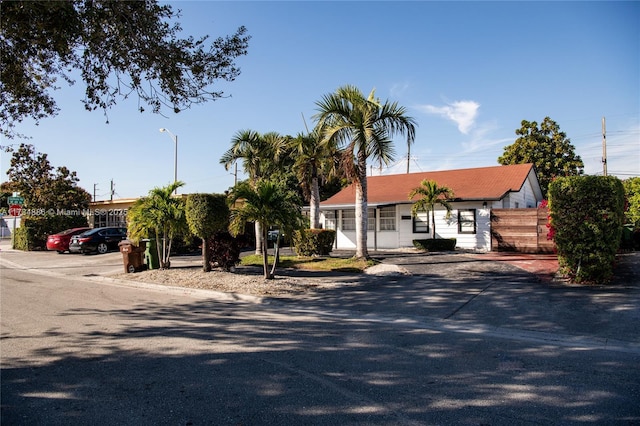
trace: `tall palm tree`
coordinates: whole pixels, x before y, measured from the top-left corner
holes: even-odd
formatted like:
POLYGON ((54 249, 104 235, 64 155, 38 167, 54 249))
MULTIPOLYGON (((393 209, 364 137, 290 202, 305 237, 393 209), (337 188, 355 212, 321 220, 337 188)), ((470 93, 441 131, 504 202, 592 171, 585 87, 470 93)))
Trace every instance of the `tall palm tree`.
MULTIPOLYGON (((278 170, 278 164, 285 155, 285 151, 287 143, 287 138, 275 132, 271 132, 264 134, 251 130, 240 130, 232 137, 231 146, 221 157, 220 162, 227 171, 237 160, 242 160, 243 170, 249 177, 249 183, 254 184, 261 178, 266 177, 278 170)), ((257 221, 255 225, 256 243, 256 254, 260 254, 262 249, 262 244, 261 240, 263 232, 260 228, 260 224, 257 221)))
POLYGON ((417 196, 421 196, 412 207, 412 212, 414 216, 423 211, 431 214, 432 224, 431 235, 432 239, 436 239, 435 206, 438 204, 444 207, 447 211, 447 217, 450 213, 452 208, 448 200, 454 196, 453 190, 445 186, 439 186, 436 181, 426 179, 422 181, 420 186, 413 189, 409 194, 409 199, 412 200, 417 196))
POLYGON ((320 207, 320 179, 323 177, 328 177, 336 174, 335 164, 335 160, 337 152, 334 145, 325 142, 322 138, 322 133, 321 129, 317 128, 310 133, 306 134, 298 134, 298 136, 290 140, 290 147, 295 158, 294 169, 301 184, 306 197, 310 199, 310 228, 315 229, 320 228, 320 215, 319 211, 320 207))
POLYGON ((171 244, 174 237, 187 230, 184 203, 181 197, 174 197, 173 194, 176 189, 184 185, 180 180, 165 187, 152 189, 147 197, 143 197, 136 201, 128 212, 128 228, 133 239, 137 240, 148 237, 151 233, 155 234, 157 251, 159 256, 161 269, 168 269, 170 265, 170 258, 171 244))
POLYGON ((295 195, 287 191, 282 184, 266 180, 259 180, 254 186, 244 181, 235 186, 230 195, 229 202, 234 205, 238 202, 236 207, 231 209, 230 228, 235 235, 243 231, 246 222, 253 221, 260 224, 262 232, 262 248, 264 279, 273 279, 278 257, 277 250, 274 257, 274 264, 270 271, 268 265, 267 240, 267 231, 271 225, 287 232, 290 236, 292 230, 298 228, 301 222, 300 208, 296 201, 295 195))
POLYGON ((368 258, 367 241, 367 160, 371 158, 387 165, 393 160, 393 135, 398 134, 406 135, 408 146, 415 140, 415 119, 406 115, 406 109, 395 102, 390 103, 386 100, 383 104, 375 96, 375 88, 366 98, 356 86, 347 85, 337 89, 335 93, 326 95, 316 103, 319 112, 314 117, 324 129, 324 140, 337 146, 343 150, 342 167, 349 179, 355 184, 356 194, 355 204, 356 222, 356 258, 368 258))

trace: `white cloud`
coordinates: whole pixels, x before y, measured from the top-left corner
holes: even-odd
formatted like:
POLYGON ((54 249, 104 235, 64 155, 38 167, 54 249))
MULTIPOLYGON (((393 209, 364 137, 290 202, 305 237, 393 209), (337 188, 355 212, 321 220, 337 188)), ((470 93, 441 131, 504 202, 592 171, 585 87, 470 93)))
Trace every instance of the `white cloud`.
POLYGON ((406 83, 395 83, 391 86, 390 90, 390 94, 391 98, 396 98, 402 96, 410 87, 409 83, 404 82, 406 83))
POLYGON ((417 108, 429 114, 434 114, 439 115, 456 123, 460 132, 467 135, 473 126, 474 126, 480 104, 474 101, 466 100, 461 101, 455 101, 444 106, 422 105, 417 108))

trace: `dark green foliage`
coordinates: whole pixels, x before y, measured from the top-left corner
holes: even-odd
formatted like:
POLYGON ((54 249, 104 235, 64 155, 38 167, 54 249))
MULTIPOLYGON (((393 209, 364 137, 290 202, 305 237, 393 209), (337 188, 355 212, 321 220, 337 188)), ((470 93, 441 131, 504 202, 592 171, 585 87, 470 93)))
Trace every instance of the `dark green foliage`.
POLYGON ((8 149, 12 154, 9 168, 7 172, 9 179, 8 183, 3 184, 3 190, 19 192, 25 200, 25 207, 35 210, 64 209, 75 210, 88 208, 92 196, 85 190, 78 186, 79 179, 74 171, 71 171, 64 166, 55 168, 50 164, 47 154, 37 152, 34 146, 29 144, 20 144, 18 149, 8 149))
MULTIPOLYGON (((198 194, 191 194, 187 196, 185 208, 186 219, 191 232, 201 238, 204 242, 217 231, 226 231, 228 227, 229 221, 230 210, 227 203, 227 197, 223 194, 212 194, 200 193, 198 194)), ((208 251, 208 245, 203 243, 203 270, 206 272, 210 271, 210 263, 206 260, 209 258, 208 251)))
POLYGON ((611 176, 574 176, 555 179, 549 186, 549 204, 551 216, 551 224, 555 231, 554 240, 557 249, 560 272, 575 282, 604 283, 611 279, 617 250, 620 246, 624 217, 624 189, 620 180, 611 176))
POLYGON ((575 148, 567 137, 565 133, 560 131, 559 125, 548 117, 545 117, 540 126, 536 121, 530 122, 522 119, 521 128, 514 132, 519 136, 513 144, 505 147, 503 155, 498 158, 498 162, 503 165, 530 163, 534 164, 542 191, 544 196, 546 196, 549 184, 554 178, 562 176, 574 176, 583 174, 584 165, 579 155, 575 155, 575 148))
POLYGON ((227 202, 227 197, 223 194, 214 194, 198 193, 188 195, 186 201, 185 212, 190 231, 195 235, 204 238, 211 236, 214 232, 227 229, 229 221, 229 208, 227 202))
POLYGON ((23 216, 21 219, 21 225, 14 234, 13 247, 19 250, 42 250, 46 249, 46 244, 47 236, 53 234, 72 228, 83 227, 88 226, 87 217, 79 215, 75 216, 71 215, 44 215, 42 216, 23 216))
POLYGON ((439 251, 454 251, 457 241, 455 238, 449 238, 447 239, 419 239, 413 240, 413 244, 416 248, 430 252, 439 251))
POLYGON ((328 255, 332 250, 336 235, 335 230, 311 229, 302 229, 293 232, 293 244, 298 256, 328 255))
POLYGON ((625 213, 626 223, 632 225, 636 229, 640 229, 640 177, 633 177, 622 182, 625 190, 626 202, 626 209, 625 213))
POLYGON ((209 248, 209 256, 208 261, 210 266, 222 268, 227 271, 239 263, 240 259, 240 249, 244 244, 242 236, 234 237, 228 232, 224 231, 215 232, 207 241, 209 248))
POLYGON ((223 97, 225 93, 212 87, 220 80, 233 81, 241 72, 234 62, 237 57, 246 54, 249 40, 244 27, 240 27, 233 35, 209 41, 206 37, 180 37, 181 28, 176 19, 180 16, 167 4, 160 5, 156 0, 136 1, 70 0, 66 1, 3 1, 0 22, 2 33, 0 40, 1 61, 0 93, 0 133, 13 138, 15 125, 28 117, 37 122, 44 117, 55 115, 59 110, 52 93, 64 81, 70 85, 74 83, 74 71, 80 74, 80 78, 86 86, 83 102, 87 110, 108 109, 118 100, 137 95, 139 99, 138 108, 142 112, 146 103, 155 113, 167 108, 176 113, 193 105, 223 97))

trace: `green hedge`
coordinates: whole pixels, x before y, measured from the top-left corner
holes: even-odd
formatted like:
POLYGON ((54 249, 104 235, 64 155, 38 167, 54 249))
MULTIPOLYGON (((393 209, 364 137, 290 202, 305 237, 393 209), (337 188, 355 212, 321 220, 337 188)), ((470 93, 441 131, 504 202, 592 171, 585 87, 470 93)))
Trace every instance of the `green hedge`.
POLYGON ((611 279, 617 250, 620 246, 624 219, 624 189, 622 183, 618 178, 610 176, 574 176, 558 178, 551 183, 549 189, 549 204, 554 241, 557 249, 560 273, 575 282, 598 283, 606 283, 611 279))
POLYGON ((334 230, 315 229, 305 229, 301 230, 293 231, 292 239, 296 252, 298 256, 328 255, 332 250, 335 239, 336 233, 334 230))
POLYGON ((419 239, 413 240, 413 246, 419 249, 431 252, 436 251, 451 251, 455 250, 457 239, 455 238, 450 238, 446 239, 419 239))
POLYGON ((54 234, 72 228, 88 226, 87 218, 83 216, 59 215, 43 215, 41 216, 22 216, 20 225, 13 236, 13 248, 26 251, 33 250, 46 250, 46 242, 48 235, 54 234))

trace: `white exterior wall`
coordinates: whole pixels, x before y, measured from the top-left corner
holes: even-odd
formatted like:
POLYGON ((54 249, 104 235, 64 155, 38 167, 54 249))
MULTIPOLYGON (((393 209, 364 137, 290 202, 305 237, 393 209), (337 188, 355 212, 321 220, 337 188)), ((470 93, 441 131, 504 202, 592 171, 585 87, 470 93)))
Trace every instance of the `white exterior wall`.
POLYGON ((521 191, 508 193, 499 205, 493 205, 497 208, 536 208, 539 200, 537 199, 530 179, 527 179, 520 190, 521 191))
MULTIPOLYGON (((530 208, 537 207, 538 200, 530 179, 528 177, 520 191, 507 194, 502 200, 490 201, 485 209, 482 201, 452 203, 452 210, 450 218, 446 220, 446 210, 442 208, 435 208, 437 238, 457 238, 457 248, 484 251, 489 251, 491 247, 490 226, 490 208, 516 208, 516 202, 519 208, 530 208), (467 233, 458 233, 458 210, 476 209, 476 230, 475 234, 467 233)), ((430 239, 430 233, 413 233, 413 220, 408 218, 411 214, 411 204, 397 204, 396 209, 396 231, 368 231, 367 244, 369 249, 391 249, 405 247, 413 247, 413 239, 430 239)), ((355 230, 344 231, 340 229, 341 225, 342 210, 338 210, 336 248, 349 250, 356 249, 355 230)), ((379 229, 379 213, 376 213, 376 229, 379 229)), ((321 222, 324 227, 324 212, 321 211, 321 222)))
MULTIPOLYGON (((446 218, 446 209, 436 208, 436 230, 438 238, 457 238, 457 248, 484 251, 490 250, 490 223, 489 208, 484 209, 480 203, 468 202, 466 203, 452 203, 453 209, 449 219, 446 218), (476 209, 476 234, 458 233, 458 209, 476 209)), ((413 239, 427 239, 431 238, 431 233, 413 233, 413 220, 401 218, 411 216, 411 205, 407 204, 396 205, 396 231, 368 231, 367 238, 368 249, 393 249, 403 247, 413 247, 413 239)), ((340 229, 342 211, 338 212, 338 227, 336 234, 336 249, 352 250, 356 248, 356 234, 354 229, 345 231, 340 229)), ((376 228, 379 229, 379 215, 377 215, 376 228)), ((321 223, 324 223, 324 213, 321 211, 321 223)))
MULTIPOLYGON (((452 209, 448 219, 446 216, 446 209, 436 207, 435 213, 436 221, 436 230, 437 238, 454 238, 457 240, 456 247, 462 249, 466 249, 482 251, 489 251, 491 242, 490 235, 490 208, 484 208, 480 202, 464 202, 462 203, 451 203, 452 209), (458 214, 459 210, 470 210, 475 208, 476 226, 476 233, 459 233, 458 222, 458 214)), ((409 243, 405 246, 413 246, 412 239, 427 239, 431 238, 431 233, 411 233, 407 237, 409 243)), ((412 232, 412 227, 408 229, 412 232)))

